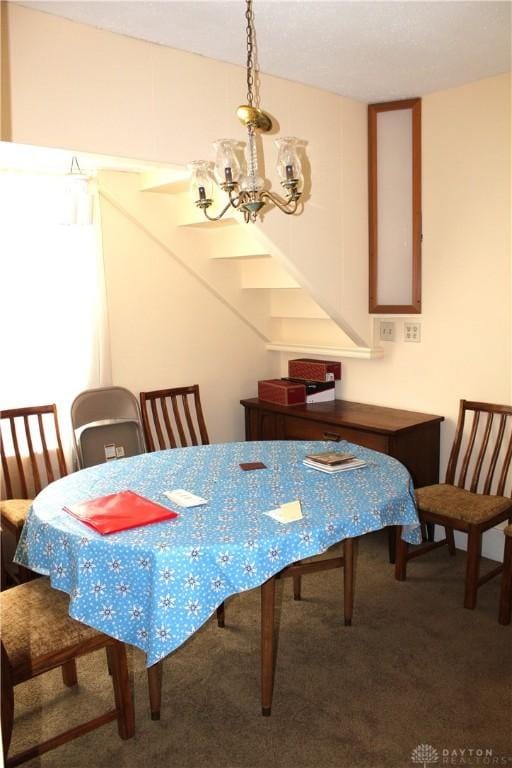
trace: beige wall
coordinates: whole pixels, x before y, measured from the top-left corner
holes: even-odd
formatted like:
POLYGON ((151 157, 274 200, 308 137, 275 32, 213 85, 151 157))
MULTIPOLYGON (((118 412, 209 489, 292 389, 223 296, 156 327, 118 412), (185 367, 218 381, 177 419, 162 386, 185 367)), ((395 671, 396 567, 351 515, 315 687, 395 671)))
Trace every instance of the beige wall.
MULTIPOLYGON (((9 63, 11 129, 7 139, 18 142, 184 164, 192 159, 213 158, 212 142, 223 136, 245 139, 246 135, 235 116, 236 108, 246 96, 245 72, 243 68, 107 32, 9 3, 9 63)), ((367 343, 369 326, 364 304, 358 298, 366 290, 367 276, 366 241, 365 104, 289 81, 261 75, 261 101, 267 111, 275 117, 279 135, 297 135, 307 140, 307 154, 312 176, 308 179, 309 201, 301 217, 292 219, 276 213, 270 214, 260 226, 282 254, 291 255, 314 294, 337 315, 358 343, 367 343)), ((273 135, 264 137, 267 176, 272 180, 274 189, 280 189, 274 170, 276 154, 273 135)))
MULTIPOLYGON (((423 98, 423 290, 422 343, 406 344, 401 341, 402 320, 397 320, 397 342, 385 344, 386 358, 374 361, 345 360, 340 397, 443 414, 449 420, 443 427, 443 456, 445 460, 460 397, 508 402, 511 396, 510 154, 510 78, 499 76, 423 98)), ((12 140, 174 162, 211 155, 210 142, 222 135, 243 136, 232 114, 244 94, 243 69, 89 28, 24 8, 9 6, 9 76, 12 140)), ((278 118, 281 135, 293 133, 305 136, 312 170, 310 197, 302 217, 292 219, 273 212, 265 220, 264 231, 279 249, 299 266, 317 299, 338 312, 364 336, 371 324, 367 309, 366 107, 362 104, 276 78, 262 77, 262 98, 266 108, 278 118)), ((171 305, 163 312, 167 291, 182 274, 160 256, 147 260, 141 243, 139 258, 130 254, 125 275, 121 251, 116 245, 107 265, 111 287, 121 278, 125 281, 110 291, 112 339, 118 351, 114 375, 126 377, 121 383, 138 386, 138 365, 128 352, 132 326, 119 320, 133 312, 122 289, 145 289, 144 307, 156 298, 155 317, 145 316, 146 343, 156 346, 145 351, 145 374, 158 386, 167 381, 175 365, 167 325, 175 319, 171 305)), ((187 346, 205 353, 204 361, 212 362, 218 352, 223 362, 232 361, 231 336, 237 322, 207 297, 208 317, 201 334, 185 331, 187 345, 174 341, 183 356, 187 346)), ((255 392, 254 380, 272 367, 272 358, 243 328, 235 349, 241 356, 232 390, 244 395, 255 392)), ((188 312, 180 317, 183 326, 193 312, 192 303, 188 312)), ((198 356, 194 353, 186 362, 193 365, 198 356)))
POLYGON ((138 192, 138 174, 104 172, 99 175, 105 278, 109 315, 113 383, 125 385, 133 392, 194 384, 200 384, 202 401, 211 443, 244 439, 244 421, 240 398, 254 391, 256 380, 274 375, 277 362, 266 351, 262 340, 187 269, 187 240, 175 231, 176 221, 172 199, 163 194, 138 192))
POLYGON ((506 403, 511 401, 511 158, 510 75, 503 75, 423 97, 422 109, 423 213, 422 316, 409 318, 421 321, 421 343, 403 343, 403 318, 396 319, 397 341, 382 344, 387 353, 383 359, 372 361, 343 360, 343 380, 339 385, 339 395, 347 399, 382 404, 444 415, 447 420, 442 429, 443 472, 451 441, 460 398, 506 403))

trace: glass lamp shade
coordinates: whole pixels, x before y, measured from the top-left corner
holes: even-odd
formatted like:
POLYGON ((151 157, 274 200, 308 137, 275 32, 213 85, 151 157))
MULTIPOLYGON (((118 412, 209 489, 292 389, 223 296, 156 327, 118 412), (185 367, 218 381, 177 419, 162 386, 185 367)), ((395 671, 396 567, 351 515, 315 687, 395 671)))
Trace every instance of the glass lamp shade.
POLYGON ((218 139, 213 145, 216 152, 216 157, 214 171, 216 181, 220 185, 226 183, 237 182, 240 175, 240 165, 236 153, 237 142, 229 139, 218 139))
POLYGON ((243 175, 240 180, 240 187, 241 191, 248 192, 258 192, 262 190, 264 186, 264 179, 259 176, 247 175, 243 175))
POLYGON ((290 181, 292 178, 301 181, 302 177, 301 170, 301 163, 298 155, 297 148, 300 142, 297 138, 293 137, 275 139, 275 143, 278 148, 278 153, 276 169, 279 176, 282 182, 290 181))
POLYGON ((207 161, 192 161, 188 166, 191 171, 191 194, 194 201, 196 202, 203 199, 212 199, 213 193, 213 182, 210 175, 210 163, 207 161))

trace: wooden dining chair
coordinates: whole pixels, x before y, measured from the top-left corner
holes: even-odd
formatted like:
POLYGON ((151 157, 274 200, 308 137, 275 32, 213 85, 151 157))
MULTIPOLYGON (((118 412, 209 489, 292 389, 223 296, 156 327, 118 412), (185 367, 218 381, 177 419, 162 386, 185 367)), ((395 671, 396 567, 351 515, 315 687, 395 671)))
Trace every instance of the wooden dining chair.
MULTIPOLYGON (((188 386, 141 392, 140 401, 145 440, 149 453, 154 451, 209 444, 209 438, 201 403, 199 385, 188 386)), ((148 669, 148 679, 151 717, 154 721, 160 719, 161 694, 163 662, 159 662, 148 669)), ((224 602, 217 609, 216 614, 218 626, 224 628, 225 620, 224 602)))
POLYGON ((0 451, 3 474, 3 484, 0 505, 0 519, 2 531, 2 582, 11 583, 22 583, 31 577, 30 571, 13 563, 12 558, 33 498, 47 485, 54 480, 67 474, 67 470, 60 435, 56 404, 20 408, 0 411, 0 451))
MULTIPOLYGON (((276 642, 274 629, 275 617, 275 587, 277 579, 290 577, 295 580, 298 576, 335 568, 343 568, 344 598, 344 626, 350 626, 352 622, 354 594, 354 546, 357 539, 350 538, 343 541, 343 556, 312 558, 294 563, 286 567, 265 582, 261 587, 261 698, 262 714, 268 717, 271 713, 275 664, 276 642)), ((163 662, 158 662, 147 669, 148 678, 151 714, 151 719, 160 720, 161 693, 162 684, 163 662)))
POLYGON ((266 581, 261 587, 261 698, 262 714, 270 717, 272 704, 276 654, 276 639, 274 630, 275 622, 275 593, 276 579, 290 577, 294 580, 302 575, 340 567, 343 567, 344 591, 344 625, 349 627, 352 623, 354 596, 354 579, 355 555, 354 551, 357 540, 353 538, 343 540, 343 555, 331 558, 317 557, 295 563, 286 567, 280 572, 266 581))
POLYGON ((509 524, 504 531, 505 537, 504 560, 500 595, 499 616, 499 623, 505 625, 509 624, 511 620, 512 606, 512 524, 509 524))
POLYGON ((416 498, 419 516, 422 523, 442 525, 447 535, 441 541, 424 544, 412 549, 397 535, 397 551, 395 569, 396 580, 405 580, 408 561, 446 543, 451 555, 455 555, 454 530, 467 533, 468 539, 465 585, 464 607, 472 609, 476 606, 477 588, 502 571, 503 565, 497 566, 483 576, 479 575, 483 533, 506 519, 512 522, 512 500, 510 496, 510 470, 512 455, 512 406, 461 400, 457 426, 448 464, 445 483, 423 487, 416 490, 416 498))
MULTIPOLYGON (((114 708, 47 740, 6 759, 6 768, 12 768, 116 719, 119 735, 123 740, 134 736, 134 713, 127 661, 126 650, 124 644, 73 619, 68 614, 69 596, 51 587, 48 579, 42 578, 11 588, 0 595, 0 606, 2 614, 2 673, 2 724, 6 729, 6 749, 8 750, 13 719, 14 699, 13 689, 20 684, 86 654, 105 648, 109 659, 115 702, 114 708)), ((74 700, 69 706, 75 707, 74 700)))
POLYGON ((209 444, 209 439, 201 404, 199 386, 194 385, 144 392, 139 393, 144 431, 148 451, 165 450, 165 449, 209 444))
MULTIPOLYGON (((149 452, 160 450, 209 444, 209 439, 201 403, 199 385, 188 386, 143 392, 139 393, 145 441, 149 452)), ((219 627, 224 627, 224 603, 217 608, 217 621, 219 627)))

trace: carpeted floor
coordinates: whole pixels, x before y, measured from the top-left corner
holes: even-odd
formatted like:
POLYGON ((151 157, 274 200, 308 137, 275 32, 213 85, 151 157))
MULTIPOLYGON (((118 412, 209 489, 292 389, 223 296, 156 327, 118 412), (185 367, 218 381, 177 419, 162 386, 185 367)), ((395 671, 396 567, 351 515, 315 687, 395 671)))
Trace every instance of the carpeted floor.
MULTIPOLYGON (((136 738, 125 742, 119 739, 115 724, 109 724, 25 765, 49 768, 168 766, 174 768, 387 768, 440 765, 512 765, 512 627, 497 624, 499 578, 481 587, 476 611, 462 608, 465 553, 451 559, 444 548, 409 564, 409 581, 398 584, 387 561, 386 537, 379 533, 360 539, 353 627, 343 627, 342 572, 338 570, 312 575, 303 580, 303 601, 292 601, 290 579, 279 584, 279 644, 272 714, 270 718, 261 717, 259 698, 259 590, 242 594, 227 601, 225 630, 218 629, 214 619, 166 661, 161 722, 150 721, 143 654, 131 649, 136 708, 136 738), (411 752, 419 745, 428 745, 423 762, 411 752)), ((79 690, 64 689, 58 670, 15 689, 16 713, 11 754, 42 734, 47 738, 60 727, 111 704, 111 688, 103 652, 79 661, 79 690)))

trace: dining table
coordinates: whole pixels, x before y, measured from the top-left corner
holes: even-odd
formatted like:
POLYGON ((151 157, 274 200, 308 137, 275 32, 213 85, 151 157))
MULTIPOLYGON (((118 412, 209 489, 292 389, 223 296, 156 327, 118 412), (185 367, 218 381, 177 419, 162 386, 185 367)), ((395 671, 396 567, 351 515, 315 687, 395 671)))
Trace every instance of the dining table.
MULTIPOLYGON (((52 587, 70 594, 69 614, 77 620, 144 651, 148 668, 165 658, 191 637, 230 596, 265 585, 289 565, 324 552, 336 543, 390 526, 401 526, 403 539, 413 544, 422 540, 411 479, 406 467, 390 456, 347 442, 303 441, 257 441, 224 443, 172 449, 115 460, 75 472, 48 485, 33 501, 17 548, 16 562, 50 578, 52 587), (65 507, 124 490, 131 490, 179 514, 172 519, 102 535, 68 513, 65 507), (331 450, 349 453, 365 462, 365 467, 329 474, 303 464, 305 456, 331 450), (301 519, 284 523, 266 514, 293 500, 300 502, 301 519), (191 507, 177 506, 164 494, 180 489, 201 496, 205 503, 191 507), (240 465, 262 464, 261 468, 243 469, 240 465)), ((261 665, 272 662, 268 655, 261 665)))

